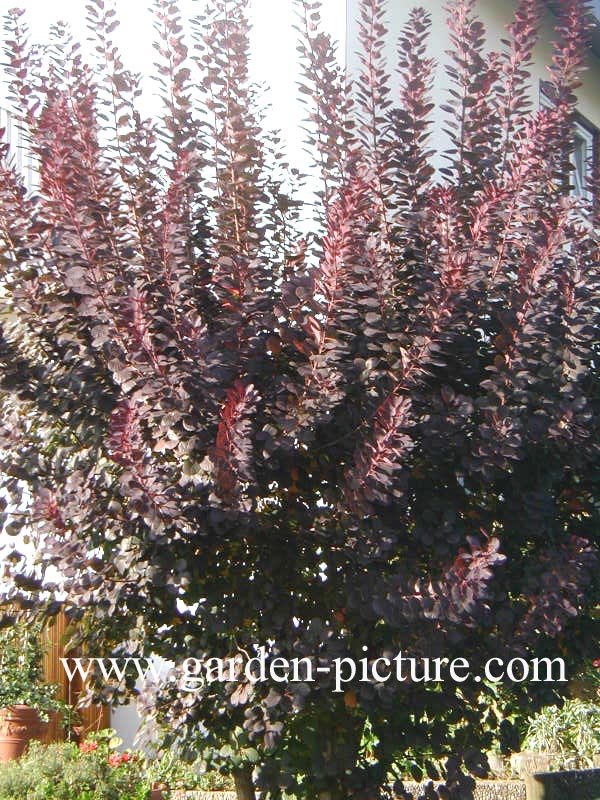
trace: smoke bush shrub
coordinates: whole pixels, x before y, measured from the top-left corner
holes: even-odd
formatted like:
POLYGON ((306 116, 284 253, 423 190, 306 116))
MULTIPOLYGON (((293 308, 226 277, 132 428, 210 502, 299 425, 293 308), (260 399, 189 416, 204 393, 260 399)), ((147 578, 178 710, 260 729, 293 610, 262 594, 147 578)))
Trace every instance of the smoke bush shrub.
MULTIPOLYGON (((528 71, 542 13, 535 0, 521 0, 500 52, 490 55, 473 0, 460 0, 449 9, 451 94, 441 109, 450 144, 441 173, 433 172, 431 147, 433 62, 426 48, 431 19, 421 8, 410 12, 398 44, 396 96, 383 55, 386 31, 383 4, 368 0, 361 3, 361 70, 351 90, 338 64, 332 42, 318 27, 319 2, 299 2, 308 138, 322 181, 312 236, 298 224, 299 208, 278 143, 263 132, 257 94, 248 77, 248 29, 244 0, 217 0, 185 30, 175 1, 154 2, 162 115, 146 121, 138 110, 140 79, 126 69, 112 41, 115 12, 94 0, 88 10, 95 49, 89 62, 63 31, 42 50, 29 47, 21 13, 10 12, 6 25, 6 58, 14 105, 28 132, 39 169, 39 191, 28 195, 4 145, 0 165, 2 276, 1 462, 6 495, 5 534, 27 529, 42 540, 33 567, 17 545, 6 561, 6 601, 49 618, 62 607, 72 623, 72 639, 96 655, 161 655, 171 658, 250 655, 258 642, 268 647, 268 657, 305 658, 326 669, 336 658, 373 659, 396 654, 469 659, 473 677, 489 658, 561 656, 576 665, 598 633, 591 609, 598 601, 598 207, 568 195, 570 132, 587 33, 586 6, 574 0, 561 3, 549 80, 552 106, 532 108, 528 71)), ((505 711, 550 702, 562 686, 530 683, 495 687, 485 683, 349 682, 336 694, 326 671, 313 682, 208 683, 193 695, 167 683, 146 709, 191 756, 234 776, 240 799, 262 787, 269 797, 362 798, 385 796, 388 771, 399 750, 413 754, 415 777, 439 775, 424 753, 444 757, 442 797, 465 799, 487 766, 481 750, 514 739, 505 711), (367 760, 358 755, 366 720, 375 742, 367 760)), ((113 702, 132 685, 96 681, 95 696, 113 702)))

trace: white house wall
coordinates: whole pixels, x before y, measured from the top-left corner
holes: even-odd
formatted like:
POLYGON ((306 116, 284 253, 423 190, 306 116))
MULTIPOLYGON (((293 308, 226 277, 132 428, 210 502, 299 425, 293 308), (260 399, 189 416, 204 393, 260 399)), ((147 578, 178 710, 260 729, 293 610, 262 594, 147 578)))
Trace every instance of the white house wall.
POLYGON ((0 107, 0 129, 5 131, 3 138, 10 146, 10 154, 18 170, 23 176, 28 189, 34 188, 36 184, 36 174, 35 163, 27 144, 26 139, 18 123, 15 119, 13 115, 4 108, 0 107))

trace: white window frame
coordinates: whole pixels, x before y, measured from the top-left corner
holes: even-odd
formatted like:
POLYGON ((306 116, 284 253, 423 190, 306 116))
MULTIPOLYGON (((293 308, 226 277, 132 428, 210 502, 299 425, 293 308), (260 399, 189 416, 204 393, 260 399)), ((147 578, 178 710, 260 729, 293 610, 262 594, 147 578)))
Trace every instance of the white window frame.
MULTIPOLYGON (((585 152, 583 160, 579 164, 575 149, 571 152, 570 159, 573 168, 569 175, 570 191, 571 196, 580 198, 590 202, 593 200, 593 194, 589 186, 589 180, 593 167, 597 133, 578 119, 573 122, 572 134, 574 139, 579 138, 583 143, 585 152)), ((553 103, 540 84, 540 107, 553 108, 553 103)))
POLYGON ((574 168, 572 172, 572 176, 573 186, 571 190, 572 194, 589 201, 593 199, 589 185, 593 164, 594 154, 595 138, 594 133, 578 121, 574 121, 573 132, 574 139, 579 139, 583 145, 583 158, 580 164, 577 155, 577 146, 571 154, 571 162, 574 168))

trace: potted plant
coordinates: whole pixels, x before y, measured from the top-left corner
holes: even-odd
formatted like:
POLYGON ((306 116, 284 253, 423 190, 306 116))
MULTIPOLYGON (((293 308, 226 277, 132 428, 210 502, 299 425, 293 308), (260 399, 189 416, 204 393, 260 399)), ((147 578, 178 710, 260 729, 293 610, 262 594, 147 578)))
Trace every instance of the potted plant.
POLYGON ((180 776, 182 766, 177 754, 170 750, 167 750, 158 757, 149 761, 147 773, 151 788, 150 800, 162 800, 170 789, 175 787, 180 776))
POLYGON ((58 686, 45 683, 43 677, 43 651, 40 627, 29 625, 14 625, 0 630, 0 761, 6 761, 20 756, 24 751, 29 741, 42 736, 51 713, 63 708, 65 704, 57 699, 58 686))
POLYGON ((560 770, 579 768, 589 769, 594 767, 600 748, 600 704, 576 699, 567 699, 560 708, 556 706, 547 706, 530 719, 527 734, 524 741, 525 751, 512 757, 511 762, 518 756, 516 769, 525 772, 560 770))
POLYGON ((186 762, 172 749, 165 749, 160 756, 148 757, 146 774, 151 787, 151 792, 149 800, 163 800, 168 797, 175 799, 185 796, 187 791, 212 792, 235 791, 233 780, 228 776, 214 772, 202 773, 198 764, 194 765, 186 762))

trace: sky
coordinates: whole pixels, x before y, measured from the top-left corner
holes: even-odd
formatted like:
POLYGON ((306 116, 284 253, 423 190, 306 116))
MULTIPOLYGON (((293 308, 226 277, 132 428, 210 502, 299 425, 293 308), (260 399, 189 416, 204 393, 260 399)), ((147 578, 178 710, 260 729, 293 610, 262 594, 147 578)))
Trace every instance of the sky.
MULTIPOLYGON (((296 85, 299 76, 296 55, 296 33, 293 28, 295 17, 293 0, 250 0, 250 17, 252 25, 252 76, 258 82, 267 84, 273 108, 267 119, 267 127, 282 129, 283 138, 288 144, 288 154, 294 162, 294 153, 302 148, 302 134, 300 130, 303 113, 297 102, 296 85)), ((151 0, 105 0, 106 8, 112 3, 116 9, 121 25, 114 34, 114 40, 121 50, 126 67, 146 75, 154 71, 152 64, 156 54, 152 47, 154 32, 152 27, 151 0)), ((32 41, 43 42, 47 40, 49 27, 53 22, 66 21, 71 25, 75 37, 83 42, 88 35, 85 25, 85 12, 86 0, 0 0, 0 17, 15 6, 25 9, 32 41)), ((345 30, 345 0, 323 0, 323 27, 340 43, 339 56, 343 62, 345 30)), ((207 0, 180 0, 180 8, 185 18, 203 12, 207 0)))

